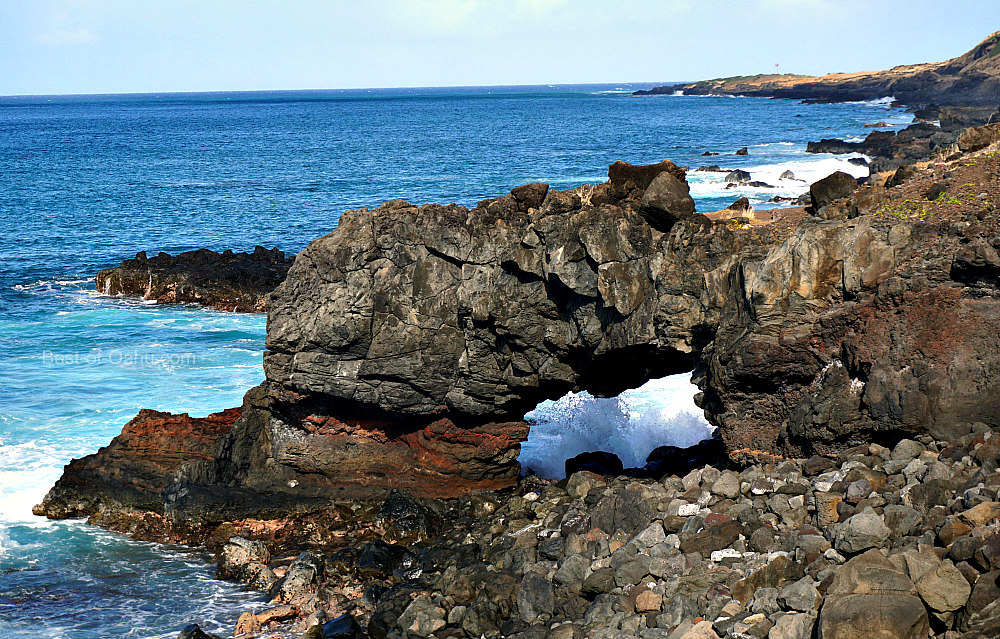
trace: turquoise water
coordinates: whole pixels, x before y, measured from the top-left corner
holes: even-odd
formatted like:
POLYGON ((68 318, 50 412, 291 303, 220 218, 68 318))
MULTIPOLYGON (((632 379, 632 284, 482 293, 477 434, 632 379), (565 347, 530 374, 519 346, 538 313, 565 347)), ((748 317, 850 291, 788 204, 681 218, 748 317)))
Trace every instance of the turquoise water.
MULTIPOLYGON (((213 568, 204 555, 184 549, 139 543, 74 522, 47 522, 30 514, 69 460, 104 446, 141 407, 203 415, 239 404, 244 391, 260 381, 265 317, 229 314, 187 306, 165 307, 96 295, 91 278, 99 270, 141 250, 173 252, 195 248, 249 250, 258 244, 294 252, 335 227, 341 211, 393 199, 471 204, 537 179, 559 188, 604 181, 608 164, 619 159, 641 164, 669 158, 680 164, 742 168, 780 188, 724 190, 716 174, 690 174, 698 210, 716 210, 744 194, 759 205, 775 194, 799 195, 807 183, 776 180, 784 168, 809 181, 838 169, 865 172, 840 158, 805 155, 807 140, 865 135, 862 123, 880 120, 907 122, 910 116, 878 104, 810 105, 758 99, 628 96, 636 86, 598 86, 25 98, 0 98, 0 384, 0 637, 91 639, 173 637, 189 622, 228 635, 242 608, 260 604, 260 596, 211 579, 213 568), (729 154, 702 158, 705 149, 729 154), (746 145, 749 156, 730 155, 746 145)), ((622 440, 621 432, 601 431, 600 424, 628 419, 648 444, 676 442, 691 434, 676 432, 677 404, 689 407, 691 388, 672 380, 632 393, 619 406, 572 400, 542 410, 525 460, 539 450, 538 442, 558 442, 563 451, 580 441, 622 440), (595 421, 595 413, 618 416, 595 421)))

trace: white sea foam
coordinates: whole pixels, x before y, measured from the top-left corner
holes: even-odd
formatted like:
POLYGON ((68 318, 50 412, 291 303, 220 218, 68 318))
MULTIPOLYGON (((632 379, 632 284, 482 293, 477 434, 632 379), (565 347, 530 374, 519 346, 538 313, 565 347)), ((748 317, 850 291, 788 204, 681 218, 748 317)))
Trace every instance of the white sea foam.
POLYGON ((891 108, 896 101, 895 96, 883 96, 885 97, 864 101, 854 101, 848 102, 845 104, 859 105, 872 107, 891 108))
POLYGON ((39 280, 26 284, 18 284, 11 286, 12 290, 23 292, 39 290, 52 290, 58 287, 65 287, 74 286, 91 282, 90 278, 82 279, 67 279, 39 280))
POLYGON ((860 154, 840 155, 836 156, 807 154, 803 152, 790 161, 771 164, 748 166, 741 169, 750 173, 752 181, 763 182, 775 188, 740 186, 726 189, 725 173, 690 171, 687 175, 692 197, 698 199, 747 197, 754 206, 765 203, 774 196, 793 198, 808 192, 809 185, 837 171, 845 172, 857 178, 868 176, 868 167, 849 163, 849 158, 866 157, 860 154), (780 175, 787 170, 793 171, 795 179, 781 179, 780 175))
POLYGON ((0 526, 16 523, 23 523, 36 520, 31 512, 31 507, 40 502, 49 488, 59 477, 63 466, 73 454, 70 452, 57 450, 54 446, 41 445, 33 441, 10 445, 0 444, 0 526))
POLYGON ((615 453, 627 467, 642 467, 650 451, 661 445, 690 446, 711 435, 712 429, 693 402, 693 396, 698 390, 689 382, 689 375, 683 374, 651 381, 639 388, 627 391, 615 398, 595 398, 587 393, 570 393, 558 400, 543 402, 525 417, 532 424, 528 439, 523 445, 519 459, 523 467, 546 477, 555 478, 563 476, 565 460, 583 452, 601 450, 615 453))

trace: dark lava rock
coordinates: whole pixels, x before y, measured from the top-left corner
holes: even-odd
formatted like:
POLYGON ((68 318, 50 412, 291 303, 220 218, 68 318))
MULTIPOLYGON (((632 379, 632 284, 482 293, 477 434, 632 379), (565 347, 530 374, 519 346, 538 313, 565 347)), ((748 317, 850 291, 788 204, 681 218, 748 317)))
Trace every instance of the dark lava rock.
POLYGON ((651 451, 647 457, 645 466, 641 470, 640 476, 647 477, 659 480, 666 475, 673 474, 684 476, 692 470, 707 465, 725 467, 725 447, 721 439, 713 437, 686 448, 682 448, 674 446, 661 446, 651 451))
POLYGON ((405 547, 397 544, 389 544, 381 540, 372 540, 364 543, 359 550, 354 566, 358 572, 368 576, 386 578, 392 575, 394 571, 415 564, 416 558, 405 547))
POLYGON ((353 639, 362 635, 361 627, 351 614, 347 613, 324 623, 322 627, 322 639, 353 639))
POLYGON ((277 249, 268 250, 259 246, 251 253, 235 253, 230 250, 219 253, 206 249, 184 252, 174 256, 164 253, 148 259, 145 252, 137 253, 135 258, 126 260, 116 267, 100 271, 96 277, 97 291, 107 295, 139 295, 159 303, 196 303, 228 311, 247 312, 261 312, 266 310, 267 297, 284 279, 293 261, 277 249))
POLYGON ((857 180, 851 175, 838 171, 814 183, 810 187, 811 205, 815 214, 819 214, 828 206, 836 200, 850 196, 858 187, 857 180))
POLYGON ((396 540, 408 540, 428 537, 432 530, 433 522, 431 513, 419 502, 404 492, 393 488, 380 507, 373 522, 374 526, 384 530, 387 537, 396 540))
POLYGON ((736 211, 747 211, 752 208, 749 201, 747 197, 741 197, 735 201, 726 208, 736 211))
POLYGON ((608 567, 596 569, 584 579, 581 590, 581 595, 591 600, 601 594, 609 592, 615 587, 615 569, 608 567))
POLYGON ((742 170, 735 170, 726 175, 725 180, 727 183, 736 184, 745 184, 751 181, 751 174, 742 170))
POLYGON ((712 551, 729 548, 739 537, 744 531, 743 526, 738 520, 731 520, 709 527, 682 540, 681 549, 686 553, 690 552, 699 553, 704 557, 709 557, 712 551))
POLYGON ((783 179, 794 180, 796 179, 795 174, 790 170, 784 170, 779 177, 779 179, 783 179))
POLYGON ((948 184, 943 182, 936 182, 922 194, 923 198, 929 201, 935 201, 943 194, 947 192, 948 188, 948 184))
POLYGON ((640 199, 657 176, 666 171, 679 181, 685 181, 685 171, 668 160, 652 165, 634 165, 620 160, 610 166, 608 172, 610 188, 617 199, 640 199))
POLYGON ((513 189, 510 194, 514 199, 526 209, 533 208, 538 209, 544 201, 549 189, 547 184, 537 182, 520 186, 513 189))
POLYGON ((747 147, 742 147, 735 152, 735 155, 740 156, 744 156, 748 155, 748 151, 747 147))
POLYGON ((216 635, 206 633, 196 624, 191 624, 184 628, 180 634, 179 634, 177 639, 218 639, 220 638, 216 635))
POLYGON ((622 474, 624 467, 619 457, 613 453, 601 451, 585 452, 566 460, 565 465, 565 476, 569 477, 579 471, 584 470, 603 475, 616 476, 622 474))
POLYGON ((368 634, 373 639, 384 639, 395 628, 397 620, 406 608, 420 591, 412 587, 404 585, 396 585, 383 595, 379 600, 372 614, 367 628, 368 634))
POLYGON ((695 213, 695 204, 689 193, 689 187, 686 180, 679 179, 669 171, 663 171, 650 183, 641 200, 640 214, 656 229, 666 233, 680 218, 695 213))
POLYGON ((896 169, 892 176, 887 179, 885 183, 885 188, 891 188, 898 186, 916 175, 915 169, 909 165, 904 165, 896 169))
POLYGON ((592 510, 591 519, 592 526, 607 531, 622 531, 630 537, 645 529, 653 519, 656 514, 656 509, 642 490, 637 487, 630 486, 628 490, 603 497, 592 510))
POLYGON ((858 166, 868 166, 869 162, 864 158, 849 158, 848 163, 858 166))
POLYGON ((524 575, 517 593, 516 598, 520 619, 526 623, 534 623, 540 615, 550 616, 554 608, 554 598, 552 582, 536 572, 530 572, 524 575))

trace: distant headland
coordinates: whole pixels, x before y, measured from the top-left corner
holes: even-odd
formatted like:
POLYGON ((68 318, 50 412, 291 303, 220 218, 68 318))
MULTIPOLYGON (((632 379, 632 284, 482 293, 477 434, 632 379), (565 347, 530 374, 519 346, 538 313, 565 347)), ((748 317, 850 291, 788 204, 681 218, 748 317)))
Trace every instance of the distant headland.
POLYGON ((713 79, 684 84, 660 86, 649 90, 635 91, 635 95, 667 95, 679 92, 685 95, 735 95, 799 99, 817 102, 863 101, 892 95, 899 102, 907 105, 932 104, 951 106, 996 106, 1000 98, 1000 30, 991 35, 965 54, 947 61, 897 66, 891 69, 871 72, 835 73, 822 76, 812 76, 789 74, 766 74, 713 79))

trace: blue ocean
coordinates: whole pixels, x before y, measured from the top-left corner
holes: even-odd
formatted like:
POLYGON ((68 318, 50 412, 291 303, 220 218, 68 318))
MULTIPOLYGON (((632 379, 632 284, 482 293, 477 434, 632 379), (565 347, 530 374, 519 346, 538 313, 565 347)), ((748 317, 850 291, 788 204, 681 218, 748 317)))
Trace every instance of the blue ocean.
MULTIPOLYGON (((719 172, 688 174, 699 211, 718 210, 743 195, 760 209, 775 195, 795 197, 811 182, 839 169, 862 177, 867 171, 841 157, 806 155, 805 142, 823 137, 859 138, 867 133, 862 124, 882 120, 902 126, 912 117, 885 102, 812 105, 766 99, 629 95, 651 84, 0 98, 0 577, 0 636, 7 638, 94 639, 173 637, 189 622, 228 636, 240 611, 261 605, 262 597, 214 580, 211 558, 198 550, 137 542, 75 521, 50 522, 30 514, 69 460, 105 446, 142 407, 202 416, 240 403, 245 391, 262 380, 265 316, 223 313, 190 306, 154 306, 137 299, 103 297, 94 291, 94 274, 140 251, 173 253, 196 248, 251 250, 258 244, 295 254, 311 240, 333 230, 342 212, 392 199, 472 205, 524 183, 542 180, 557 188, 603 182, 611 162, 651 163, 666 159, 694 168, 705 163, 743 169, 777 188, 724 189, 719 172), (798 180, 778 179, 788 169, 798 180), (745 145, 748 156, 732 155, 745 145)), ((630 466, 659 444, 691 444, 709 432, 690 399, 695 390, 686 379, 667 378, 609 400, 576 395, 543 404, 529 416, 536 423, 521 462, 543 475, 557 475, 566 456, 597 447, 614 448, 630 466)))

